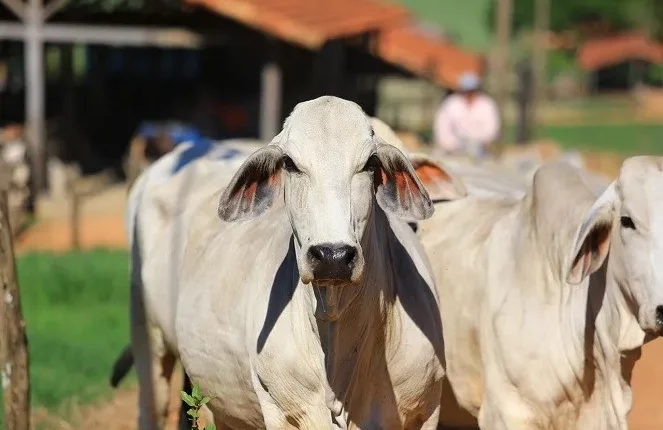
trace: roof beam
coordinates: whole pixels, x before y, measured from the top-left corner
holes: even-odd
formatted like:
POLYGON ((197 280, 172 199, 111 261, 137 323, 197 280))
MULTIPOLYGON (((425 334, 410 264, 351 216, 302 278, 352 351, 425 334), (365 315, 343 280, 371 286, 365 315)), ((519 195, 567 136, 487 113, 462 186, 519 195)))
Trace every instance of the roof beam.
POLYGON ((21 20, 25 20, 26 12, 26 4, 20 0, 0 0, 5 6, 21 20))
MULTIPOLYGON (((130 46, 170 47, 191 48, 199 48, 208 43, 224 43, 225 38, 213 35, 203 35, 183 28, 115 26, 99 26, 68 24, 44 24, 40 31, 43 41, 53 43, 76 43, 130 46)), ((0 22, 0 39, 26 40, 28 30, 24 25, 11 22, 0 22)))
POLYGON ((0 21, 0 39, 11 40, 24 40, 26 37, 26 33, 27 33, 25 25, 19 23, 11 22, 4 22, 0 21))
POLYGON ((43 17, 44 21, 46 21, 70 3, 70 0, 54 0, 44 6, 43 13, 43 17))

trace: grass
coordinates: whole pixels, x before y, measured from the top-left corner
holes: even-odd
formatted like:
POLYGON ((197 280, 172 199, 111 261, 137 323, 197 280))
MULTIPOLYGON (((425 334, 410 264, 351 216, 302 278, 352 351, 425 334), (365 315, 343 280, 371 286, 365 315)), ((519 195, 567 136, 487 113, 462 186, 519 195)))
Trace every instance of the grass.
POLYGON ((391 0, 410 8, 421 20, 432 23, 458 37, 458 42, 463 46, 478 50, 484 50, 490 48, 492 41, 492 36, 487 26, 488 20, 487 15, 491 0, 391 0))
MULTIPOLYGON (((596 152, 612 152, 626 156, 642 154, 655 155, 663 155, 663 124, 616 124, 614 125, 557 125, 543 126, 539 132, 538 136, 556 141, 566 150, 576 150, 596 152)), ((514 127, 508 127, 506 136, 514 136, 514 127)))
POLYGON ((17 262, 23 309, 28 331, 32 396, 32 407, 44 407, 53 412, 66 415, 71 399, 75 398, 78 404, 89 404, 110 395, 111 391, 107 381, 113 361, 123 346, 127 344, 129 337, 128 297, 129 293, 127 252, 121 251, 95 250, 94 251, 57 254, 37 253, 20 256, 17 262))
MULTIPOLYGON (((619 124, 567 125, 544 125, 538 132, 538 138, 554 140, 566 150, 574 150, 594 152, 610 152, 625 156, 640 155, 663 155, 663 124, 648 124, 625 123, 619 124)), ((515 126, 507 125, 505 132, 505 142, 513 142, 515 134, 515 126)), ((428 141, 431 136, 431 131, 427 130, 420 133, 421 137, 428 141)))

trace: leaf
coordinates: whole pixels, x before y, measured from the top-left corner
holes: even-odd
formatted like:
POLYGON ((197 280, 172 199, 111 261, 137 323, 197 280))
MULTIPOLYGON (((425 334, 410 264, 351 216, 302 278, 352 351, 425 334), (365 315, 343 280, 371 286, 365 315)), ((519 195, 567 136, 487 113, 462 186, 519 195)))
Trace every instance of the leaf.
POLYGON ((205 428, 204 430, 216 430, 216 428, 215 424, 208 424, 205 428))
POLYGON ((200 386, 197 384, 195 384, 192 389, 192 397, 195 399, 200 399, 201 395, 201 393, 200 386))
POLYGON ((194 418, 198 418, 200 416, 199 411, 198 411, 195 409, 189 409, 191 410, 187 411, 187 415, 188 415, 194 418))
POLYGON ((210 398, 208 397, 203 397, 199 404, 201 406, 205 405, 206 404, 210 401, 210 398))
POLYGON ((188 394, 184 391, 181 391, 181 397, 182 399, 187 405, 191 407, 195 407, 196 405, 196 401, 188 394))

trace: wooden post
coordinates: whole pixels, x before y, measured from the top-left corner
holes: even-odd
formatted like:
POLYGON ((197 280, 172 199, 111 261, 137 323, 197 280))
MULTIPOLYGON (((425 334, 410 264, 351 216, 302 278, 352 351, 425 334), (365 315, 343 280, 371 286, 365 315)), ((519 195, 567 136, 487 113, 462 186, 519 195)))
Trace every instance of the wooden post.
POLYGON ((545 90, 547 86, 546 68, 547 60, 547 37, 549 26, 550 4, 550 0, 536 0, 535 5, 535 25, 533 50, 534 100, 532 118, 534 124, 533 131, 535 135, 541 114, 542 107, 546 98, 545 90))
POLYGON ((515 143, 522 144, 529 142, 532 138, 533 125, 531 104, 533 97, 533 78, 532 67, 529 59, 524 59, 518 66, 518 79, 519 85, 517 97, 517 126, 515 143))
POLYGON ((46 162, 45 139, 45 98, 43 20, 43 5, 41 0, 31 0, 27 3, 25 50, 24 56, 25 60, 26 86, 26 118, 29 141, 32 147, 33 164, 31 174, 34 175, 35 189, 40 191, 46 187, 46 162))
POLYGON ((0 282, 2 286, 2 296, 0 302, 0 334, 2 338, 2 344, 0 362, 1 367, 4 405, 4 427, 13 430, 29 430, 30 424, 30 389, 28 359, 28 350, 25 323, 22 313, 19 287, 17 281, 11 229, 9 221, 8 198, 7 192, 9 181, 8 169, 4 166, 0 166, 0 180, 0 282))
POLYGON ((260 125, 260 139, 264 142, 270 142, 278 133, 281 126, 281 106, 282 78, 280 66, 275 62, 269 62, 263 66, 261 77, 260 125))
MULTIPOLYGON (((509 59, 509 46, 512 21, 512 0, 498 0, 496 11, 497 47, 496 57, 498 62, 497 73, 497 79, 498 85, 496 93, 496 99, 503 116, 509 101, 510 90, 509 79, 510 74, 509 59)), ((496 144, 496 151, 498 155, 502 152, 503 137, 496 144)))
POLYGON ((70 224, 71 232, 71 245, 74 250, 80 250, 80 216, 81 196, 77 186, 79 175, 78 170, 73 166, 67 166, 66 172, 67 178, 67 187, 71 205, 71 220, 70 224))

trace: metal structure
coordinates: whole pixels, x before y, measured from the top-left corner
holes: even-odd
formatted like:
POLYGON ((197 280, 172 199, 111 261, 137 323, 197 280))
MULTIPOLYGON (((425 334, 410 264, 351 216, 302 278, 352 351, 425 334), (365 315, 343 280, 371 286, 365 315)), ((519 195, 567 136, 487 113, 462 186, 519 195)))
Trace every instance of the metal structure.
MULTIPOLYGON (((47 4, 40 0, 29 0, 25 2, 18 0, 0 0, 20 21, 0 21, 0 40, 14 40, 23 41, 25 48, 24 55, 26 78, 26 99, 25 114, 27 135, 31 146, 35 188, 41 191, 45 186, 46 165, 45 154, 45 82, 44 47, 46 43, 60 43, 71 44, 77 43, 119 46, 201 49, 202 47, 227 42, 232 37, 216 32, 200 32, 178 27, 162 27, 111 25, 63 24, 47 21, 68 4, 70 0, 53 0, 47 4)), ((260 135, 266 137, 278 129, 280 118, 278 114, 281 100, 280 93, 281 86, 280 75, 271 62, 265 65, 263 84, 267 87, 262 92, 269 95, 262 98, 262 111, 261 127, 265 129, 260 135)))

